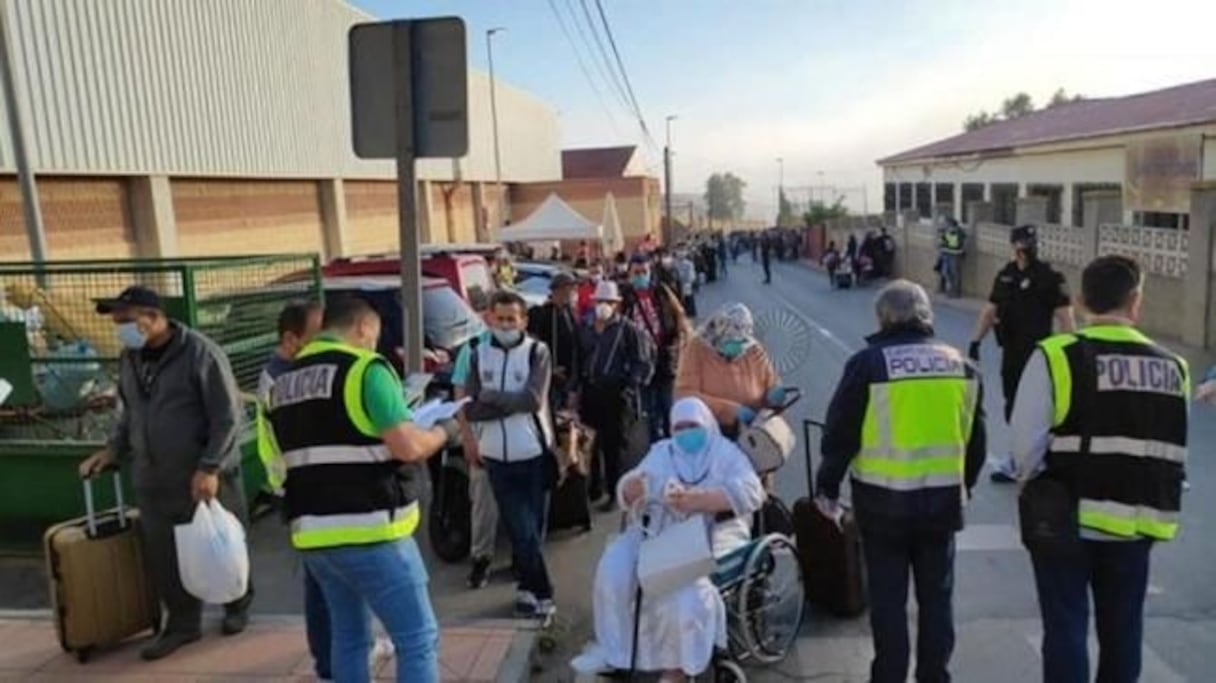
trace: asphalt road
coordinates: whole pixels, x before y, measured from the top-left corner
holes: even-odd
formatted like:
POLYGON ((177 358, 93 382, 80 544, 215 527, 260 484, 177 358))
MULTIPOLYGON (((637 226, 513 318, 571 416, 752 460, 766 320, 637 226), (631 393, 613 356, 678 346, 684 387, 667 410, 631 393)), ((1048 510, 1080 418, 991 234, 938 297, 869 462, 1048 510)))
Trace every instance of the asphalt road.
MULTIPOLYGON (((1041 631, 1029 562, 1016 537, 1014 489, 988 483, 985 475, 968 510, 968 529, 959 537, 955 600, 957 643, 952 669, 956 680, 997 683, 1039 680, 1038 638, 1041 631)), ((872 300, 876 289, 830 290, 826 276, 797 264, 776 263, 772 285, 761 284, 761 270, 744 255, 725 280, 704 287, 698 304, 703 314, 734 300, 748 304, 787 384, 801 387, 805 398, 790 413, 791 424, 823 415, 844 361, 874 329, 872 300)), ((1210 561, 1216 557, 1216 539, 1212 521, 1216 503, 1207 493, 1216 490, 1216 467, 1208 459, 1209 445, 1216 442, 1216 418, 1211 407, 1199 406, 1192 413, 1190 480, 1193 488, 1185 497, 1182 538, 1155 550, 1148 598, 1143 681, 1216 681, 1216 575, 1210 561)), ((537 681, 570 681, 573 677, 565 663, 590 635, 590 590, 595 566, 607 536, 618 527, 616 515, 599 515, 592 533, 556 535, 546 550, 560 608, 555 630, 557 651, 542 658, 537 681)), ((795 653, 775 668, 751 672, 752 680, 865 681, 872 651, 866 619, 840 620, 811 610, 795 653)), ((256 611, 265 614, 298 614, 301 610, 299 571, 279 522, 266 518, 253 528, 256 611)), ((508 578, 500 575, 488 588, 474 592, 463 587, 468 564, 447 565, 432 556, 424 536, 420 539, 431 571, 433 601, 441 620, 509 616, 513 590, 508 578)), ((0 561, 0 608, 36 608, 45 604, 44 580, 37 561, 0 561)), ((997 349, 990 342, 983 348, 990 449, 994 454, 1008 448, 999 385, 997 349)), ((936 306, 936 325, 940 338, 965 348, 975 313, 965 303, 936 306)), ((777 492, 789 503, 806 494, 806 472, 800 447, 777 479, 777 492)), ((501 563, 509 556, 502 542, 501 563)), ((1150 300, 1146 305, 1171 305, 1150 300)))

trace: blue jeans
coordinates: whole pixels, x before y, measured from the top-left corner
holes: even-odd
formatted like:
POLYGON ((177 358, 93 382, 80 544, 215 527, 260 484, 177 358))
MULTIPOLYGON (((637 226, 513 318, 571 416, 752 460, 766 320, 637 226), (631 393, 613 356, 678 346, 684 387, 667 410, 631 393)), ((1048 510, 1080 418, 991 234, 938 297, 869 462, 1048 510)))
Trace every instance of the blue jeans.
POLYGON ((370 680, 369 656, 373 641, 371 618, 373 613, 384 626, 396 649, 397 682, 439 681, 438 646, 439 631, 427 590, 428 576, 415 540, 409 537, 391 542, 303 551, 304 565, 320 585, 329 609, 332 630, 331 647, 332 673, 336 683, 361 683, 370 680))
POLYGON ((310 653, 314 660, 314 670, 317 678, 332 679, 331 656, 331 630, 329 612, 321 586, 311 572, 305 566, 304 571, 304 610, 306 633, 310 653))
POLYGON ((941 276, 943 281, 945 292, 949 297, 958 297, 961 292, 961 254, 956 254, 943 252, 941 256, 941 276))
POLYGON ((1081 683, 1090 681, 1087 645, 1089 613, 1089 591, 1093 594, 1095 624, 1099 646, 1097 683, 1121 683, 1138 681, 1141 670, 1141 651, 1143 631, 1143 610, 1147 586, 1151 541, 1083 541, 1084 549, 1080 557, 1068 560, 1031 553, 1044 631, 1042 643, 1043 679, 1046 683, 1081 683))
POLYGON ((875 651, 871 669, 871 683, 902 683, 907 680, 910 652, 906 605, 908 597, 909 570, 912 574, 918 607, 916 680, 922 683, 944 683, 950 681, 948 666, 955 642, 952 608, 952 601, 955 540, 953 533, 901 536, 867 533, 862 543, 870 595, 870 619, 875 651))
POLYGON ((503 462, 485 459, 485 465, 500 513, 512 545, 512 553, 519 575, 519 590, 531 592, 537 599, 552 599, 553 591, 541 548, 541 532, 544 521, 546 497, 545 456, 513 462, 503 462))

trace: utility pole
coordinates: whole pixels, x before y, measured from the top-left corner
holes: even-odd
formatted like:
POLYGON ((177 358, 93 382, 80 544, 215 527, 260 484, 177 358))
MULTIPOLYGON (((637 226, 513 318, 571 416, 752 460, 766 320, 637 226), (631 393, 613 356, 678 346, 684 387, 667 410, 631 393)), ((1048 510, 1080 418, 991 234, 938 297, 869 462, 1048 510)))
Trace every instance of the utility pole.
MULTIPOLYGON (((0 6, 0 80, 2 84, 10 135, 13 147, 14 160, 21 188, 24 219, 31 258, 39 266, 47 260, 47 243, 40 208, 36 182, 30 166, 25 145, 25 139, 11 66, 11 56, 9 48, 7 10, 5 6, 0 6)), ((39 267, 38 281, 40 285, 43 276, 39 267)))
POLYGON ((499 201, 499 223, 501 227, 506 201, 502 185, 501 159, 499 137, 499 129, 496 102, 496 84, 492 46, 492 38, 495 34, 505 31, 505 27, 496 27, 486 30, 486 44, 490 83, 490 97, 493 139, 496 188, 499 201))
MULTIPOLYGON (((666 126, 666 141, 664 149, 664 159, 665 177, 664 181, 665 199, 665 211, 666 219, 664 223, 665 229, 662 236, 663 243, 669 245, 672 240, 674 227, 673 222, 672 199, 672 160, 671 137, 671 122, 679 117, 675 115, 668 115, 665 120, 666 126)), ((689 226, 690 232, 692 228, 691 220, 689 226)))

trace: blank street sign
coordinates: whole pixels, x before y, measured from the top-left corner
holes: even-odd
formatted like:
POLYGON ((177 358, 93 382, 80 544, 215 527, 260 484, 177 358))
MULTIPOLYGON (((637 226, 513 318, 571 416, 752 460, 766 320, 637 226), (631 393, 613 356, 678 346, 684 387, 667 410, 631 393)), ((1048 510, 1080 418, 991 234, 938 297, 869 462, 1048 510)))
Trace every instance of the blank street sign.
POLYGON ((463 19, 451 17, 424 20, 407 20, 361 24, 352 27, 349 35, 350 79, 354 151, 359 157, 373 159, 396 158, 396 113, 395 109, 394 40, 406 40, 412 55, 414 157, 461 157, 468 153, 468 96, 465 27, 463 19))

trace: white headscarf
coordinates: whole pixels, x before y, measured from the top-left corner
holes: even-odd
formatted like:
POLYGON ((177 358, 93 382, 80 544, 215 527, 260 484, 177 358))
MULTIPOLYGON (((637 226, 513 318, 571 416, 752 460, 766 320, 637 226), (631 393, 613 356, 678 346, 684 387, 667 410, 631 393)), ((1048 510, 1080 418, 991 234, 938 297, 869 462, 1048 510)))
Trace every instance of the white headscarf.
POLYGON ((712 348, 717 349, 722 342, 729 341, 742 341, 745 349, 756 343, 753 317, 749 308, 741 303, 732 303, 724 306, 711 315, 698 331, 699 336, 712 348))
POLYGON ((690 422, 706 429, 709 435, 705 445, 700 452, 694 454, 686 453, 672 443, 671 449, 674 460, 674 466, 679 477, 687 483, 691 483, 701 480, 708 471, 711 454, 718 442, 722 438, 719 426, 711 411, 700 398, 688 397, 676 401, 670 412, 670 423, 674 429, 677 424, 690 422))

